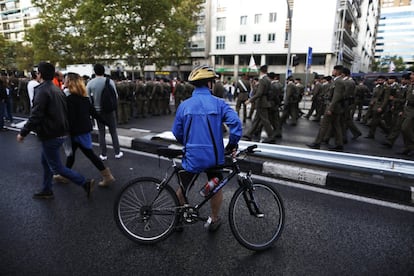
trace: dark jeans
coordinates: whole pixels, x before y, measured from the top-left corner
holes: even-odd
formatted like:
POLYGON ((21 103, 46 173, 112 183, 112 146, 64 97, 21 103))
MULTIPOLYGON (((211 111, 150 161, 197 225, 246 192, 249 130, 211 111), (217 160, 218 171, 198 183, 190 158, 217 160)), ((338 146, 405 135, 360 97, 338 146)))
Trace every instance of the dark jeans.
MULTIPOLYGON (((113 147, 116 155, 120 153, 120 148, 117 131, 116 126, 117 126, 116 119, 116 111, 114 111, 110 113, 99 112, 100 116, 108 123, 108 125, 109 130, 112 140, 113 147)), ((99 131, 99 142, 102 156, 106 156, 107 154, 107 149, 105 135, 105 125, 98 121, 97 120, 97 124, 99 131)))
POLYGON ((60 154, 60 149, 66 138, 64 137, 58 137, 60 138, 55 138, 44 141, 42 141, 42 148, 41 161, 43 168, 44 175, 43 182, 43 191, 52 191, 52 180, 54 174, 59 174, 75 183, 75 184, 83 186, 86 181, 85 177, 74 171, 64 166, 61 161, 60 154))

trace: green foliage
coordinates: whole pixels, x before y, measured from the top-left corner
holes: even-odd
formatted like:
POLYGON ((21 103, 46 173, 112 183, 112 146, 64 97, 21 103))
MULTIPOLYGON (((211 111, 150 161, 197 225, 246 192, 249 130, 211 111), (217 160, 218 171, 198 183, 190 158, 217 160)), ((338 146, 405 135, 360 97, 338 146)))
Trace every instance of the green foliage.
POLYGON ((392 56, 383 56, 385 57, 381 57, 381 59, 373 63, 372 70, 378 72, 388 72, 390 67, 390 63, 393 62, 395 67, 394 72, 400 72, 408 69, 402 57, 392 56))
POLYGON ((0 69, 3 70, 7 69, 5 70, 15 69, 16 67, 14 60, 16 54, 13 43, 6 40, 3 35, 0 35, 0 69))
POLYGON ((106 0, 90 0, 78 1, 62 0, 50 1, 40 0, 33 3, 41 10, 41 23, 32 28, 27 34, 27 40, 33 44, 35 62, 46 60, 63 66, 74 63, 94 63, 98 61, 125 59, 132 65, 144 65, 156 62, 162 65, 181 60, 188 55, 186 47, 190 37, 194 33, 196 19, 195 15, 199 12, 203 0, 159 0, 155 1, 141 0, 110 1, 106 0))

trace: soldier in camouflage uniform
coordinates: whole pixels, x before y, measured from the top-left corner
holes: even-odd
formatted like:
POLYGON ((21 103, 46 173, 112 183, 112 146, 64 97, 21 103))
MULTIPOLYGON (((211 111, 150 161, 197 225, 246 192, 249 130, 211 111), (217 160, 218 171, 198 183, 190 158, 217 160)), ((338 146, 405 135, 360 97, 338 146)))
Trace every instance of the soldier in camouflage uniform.
POLYGON ((298 109, 299 96, 298 94, 299 92, 296 86, 292 77, 287 78, 287 83, 286 94, 284 100, 284 107, 282 112, 281 121, 281 125, 285 124, 290 115, 292 121, 292 125, 296 125, 298 117, 298 109))
POLYGON ((386 142, 382 143, 385 147, 392 148, 396 139, 397 139, 400 133, 403 120, 403 116, 404 108, 407 98, 408 91, 410 87, 410 74, 403 75, 401 80, 401 84, 394 97, 393 98, 393 104, 391 108, 393 114, 393 118, 392 127, 390 133, 386 138, 386 142))
POLYGON ((184 95, 184 100, 190 98, 192 95, 193 89, 194 91, 194 86, 188 82, 185 82, 184 86, 185 90, 184 88, 185 94, 184 92, 185 97, 184 95))
POLYGON ((387 87, 384 84, 385 79, 382 75, 377 78, 377 84, 373 91, 373 97, 371 101, 372 109, 372 118, 369 133, 365 138, 371 139, 375 138, 376 127, 381 126, 382 117, 386 108, 388 104, 390 90, 385 88, 387 87))
POLYGON ((182 83, 180 78, 177 78, 175 87, 174 94, 175 110, 177 110, 181 102, 184 101, 185 97, 185 87, 182 83))
POLYGON ((246 101, 248 100, 251 89, 250 82, 247 74, 245 74, 237 83, 237 89, 236 87, 237 94, 236 107, 236 111, 239 117, 240 117, 240 110, 243 105, 243 123, 247 122, 246 121, 247 113, 247 108, 245 102, 246 101))
POLYGON ((160 83, 160 78, 158 77, 157 76, 154 83, 153 90, 151 95, 152 103, 152 115, 155 116, 159 116, 161 113, 161 107, 162 99, 161 101, 163 91, 163 87, 160 83))
POLYGON ((148 113, 152 115, 154 114, 154 106, 155 106, 153 98, 152 99, 153 95, 154 85, 155 85, 153 80, 151 78, 147 78, 145 84, 145 94, 148 99, 148 109, 149 107, 148 113))
POLYGON ((139 117, 146 118, 146 117, 148 113, 148 98, 145 90, 145 86, 142 80, 142 78, 139 78, 136 83, 135 90, 136 112, 137 110, 136 116, 139 117))
POLYGON ((118 94, 118 124, 127 124, 129 115, 128 110, 129 112, 128 107, 129 103, 128 99, 129 89, 128 83, 124 81, 119 81, 116 83, 116 87, 118 94))
POLYGON ((160 105, 161 114, 165 115, 167 114, 171 114, 171 112, 169 104, 171 92, 171 86, 168 80, 169 79, 162 79, 161 78, 160 83, 162 87, 162 92, 160 100, 161 100, 160 105))
POLYGON ((269 120, 273 128, 272 138, 282 138, 282 125, 280 120, 280 116, 279 109, 281 104, 281 100, 283 96, 283 86, 278 79, 280 78, 279 74, 275 74, 274 72, 270 72, 268 75, 271 82, 270 89, 268 97, 268 100, 270 104, 269 113, 269 120))
POLYGON ((344 106, 343 129, 344 143, 347 143, 347 131, 350 130, 353 136, 352 139, 354 140, 361 136, 362 134, 358 127, 354 123, 353 116, 355 108, 355 102, 356 84, 354 80, 350 76, 350 71, 347 67, 343 69, 344 76, 345 88, 344 103, 343 108, 344 106))
POLYGON ((387 133, 391 130, 392 126, 396 123, 396 120, 398 116, 398 112, 397 115, 393 110, 394 103, 394 99, 397 95, 399 92, 399 84, 397 79, 396 76, 390 76, 387 81, 387 85, 386 88, 389 92, 389 100, 386 108, 384 112, 383 118, 385 127, 387 129, 387 133))
POLYGON ((361 80, 357 86, 356 88, 355 97, 355 107, 354 112, 352 117, 354 117, 355 112, 357 111, 357 116, 356 121, 360 121, 362 117, 363 104, 366 97, 368 97, 370 93, 369 88, 365 85, 363 80, 361 80))
POLYGON ((321 99, 320 95, 322 90, 321 76, 314 80, 314 86, 312 92, 312 100, 311 98, 312 103, 311 107, 305 117, 306 119, 310 119, 310 118, 315 110, 316 112, 316 116, 317 114, 317 117, 320 112, 320 110, 317 110, 320 108, 320 104, 319 102, 321 99))
POLYGON ((410 78, 411 84, 407 90, 407 94, 406 101, 403 113, 403 120, 401 128, 404 144, 404 150, 400 153, 407 156, 410 155, 414 152, 414 72, 411 72, 410 78))

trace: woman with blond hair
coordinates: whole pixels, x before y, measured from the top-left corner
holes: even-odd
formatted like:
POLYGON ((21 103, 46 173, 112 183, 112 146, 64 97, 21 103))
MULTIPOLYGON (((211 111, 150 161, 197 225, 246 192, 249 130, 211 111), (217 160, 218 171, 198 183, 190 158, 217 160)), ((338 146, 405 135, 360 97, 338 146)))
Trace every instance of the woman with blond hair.
MULTIPOLYGON (((92 129, 91 116, 101 122, 106 124, 96 111, 89 99, 83 79, 77 73, 68 73, 65 78, 64 85, 67 89, 69 93, 67 97, 68 117, 72 147, 72 154, 67 157, 66 163, 66 167, 70 168, 73 166, 75 159, 75 153, 78 147, 102 174, 103 180, 98 183, 99 186, 107 186, 115 180, 109 169, 103 163, 100 159, 94 152, 92 148, 92 144, 91 133, 92 129)), ((66 182, 66 179, 59 175, 53 176, 56 182, 66 182)))

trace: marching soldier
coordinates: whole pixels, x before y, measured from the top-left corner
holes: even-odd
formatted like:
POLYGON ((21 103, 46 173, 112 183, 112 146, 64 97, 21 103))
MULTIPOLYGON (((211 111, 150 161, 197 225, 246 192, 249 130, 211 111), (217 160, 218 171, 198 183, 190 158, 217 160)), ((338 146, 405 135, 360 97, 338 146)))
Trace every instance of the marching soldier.
POLYGON ((331 87, 332 98, 326 108, 325 114, 321 122, 318 134, 313 143, 306 145, 309 147, 315 149, 319 149, 322 141, 328 137, 332 127, 333 128, 335 139, 336 146, 332 147, 329 147, 329 149, 334 150, 343 150, 343 136, 342 131, 341 118, 343 115, 343 107, 342 107, 345 91, 345 83, 343 79, 343 73, 342 75, 343 67, 340 65, 335 65, 332 74, 335 76, 333 85, 331 87))
POLYGON ((246 101, 248 100, 251 89, 249 78, 247 74, 244 74, 241 80, 240 78, 237 83, 237 88, 236 90, 237 92, 236 111, 240 118, 240 110, 242 106, 243 108, 243 123, 247 122, 246 121, 247 113, 247 108, 245 102, 246 101))
POLYGON ((137 117, 141 116, 142 118, 146 118, 148 111, 148 98, 145 90, 145 86, 142 80, 142 78, 139 78, 136 83, 135 92, 136 107, 137 113, 136 112, 137 117))
POLYGON ((377 127, 381 125, 381 120, 385 110, 388 104, 390 90, 385 87, 384 83, 385 79, 382 75, 377 78, 377 84, 373 91, 373 97, 371 101, 372 109, 372 118, 369 133, 365 138, 371 139, 375 139, 375 132, 377 127))
POLYGON ((179 108, 178 107, 183 100, 184 102, 185 96, 185 87, 182 83, 180 78, 177 78, 174 93, 175 111, 179 108))
POLYGON ((350 76, 350 71, 348 68, 343 68, 345 86, 344 105, 343 130, 344 142, 347 142, 347 130, 349 129, 353 135, 352 140, 355 140, 363 134, 361 132, 354 123, 353 116, 355 108, 355 102, 354 102, 356 90, 356 85, 354 80, 350 76))
POLYGON ((363 80, 360 80, 359 83, 356 88, 355 99, 355 106, 354 113, 352 113, 352 119, 354 116, 354 114, 357 110, 357 116, 356 121, 360 121, 362 117, 363 104, 366 97, 368 97, 370 93, 369 88, 365 85, 363 80))
POLYGON ((403 120, 401 128, 404 144, 404 149, 401 154, 409 156, 414 150, 414 72, 411 72, 410 78, 411 84, 407 91, 406 103, 404 109, 403 116, 403 120))
POLYGON ((185 82, 184 86, 185 90, 184 88, 185 93, 184 94, 185 96, 184 100, 190 98, 192 95, 193 89, 194 91, 194 86, 188 82, 185 82))
POLYGON ((274 143, 275 141, 272 136, 273 132, 272 127, 269 120, 269 112, 270 104, 268 98, 271 82, 267 75, 267 65, 261 65, 260 70, 259 82, 257 92, 253 97, 246 101, 246 105, 252 102, 256 102, 256 114, 251 127, 244 137, 247 140, 251 140, 252 135, 256 133, 263 127, 267 134, 267 138, 263 140, 263 143, 274 143))
POLYGON ((116 84, 116 88, 118 93, 118 124, 126 124, 128 121, 128 110, 127 105, 129 104, 128 99, 128 86, 126 82, 122 81, 118 81, 116 84))
POLYGON ((296 86, 292 77, 287 78, 287 83, 286 94, 284 100, 284 107, 281 118, 281 124, 285 124, 289 116, 291 117, 292 121, 291 125, 296 125, 298 117, 298 108, 299 96, 299 92, 296 86))
POLYGON ((281 104, 281 98, 283 94, 283 86, 278 79, 280 78, 279 74, 275 74, 274 72, 270 72, 268 75, 271 82, 268 98, 270 104, 269 113, 269 120, 273 128, 273 132, 272 137, 275 138, 282 138, 282 126, 280 120, 279 108, 281 104))
POLYGON ((393 117, 396 116, 393 120, 392 127, 390 133, 386 138, 386 142, 382 143, 385 147, 392 148, 396 139, 397 139, 400 133, 403 120, 403 116, 404 108, 407 98, 410 86, 410 74, 404 74, 401 79, 401 84, 393 100, 393 105, 391 109, 393 113, 393 117))
POLYGON ((312 103, 311 107, 308 112, 305 118, 308 119, 312 116, 313 113, 316 109, 316 114, 317 116, 319 112, 320 114, 320 110, 317 110, 320 108, 320 104, 319 102, 321 98, 320 95, 322 91, 322 87, 321 78, 319 77, 314 81, 314 85, 312 93, 312 100, 311 98, 312 103))

